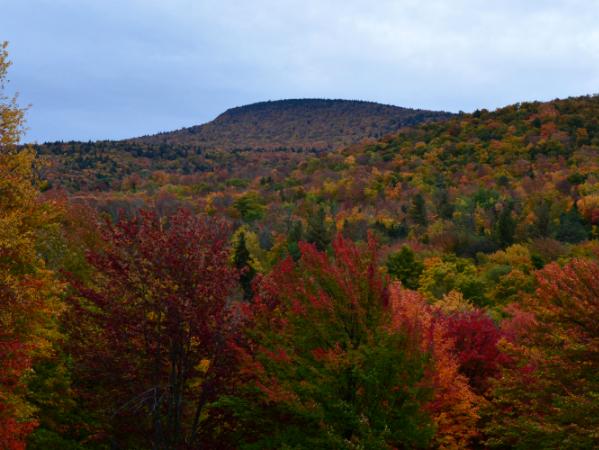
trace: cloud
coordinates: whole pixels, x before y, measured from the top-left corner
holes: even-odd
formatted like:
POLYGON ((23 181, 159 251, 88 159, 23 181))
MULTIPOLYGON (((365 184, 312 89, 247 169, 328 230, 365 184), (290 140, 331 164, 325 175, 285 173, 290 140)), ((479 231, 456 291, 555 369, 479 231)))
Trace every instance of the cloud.
POLYGON ((30 113, 30 140, 119 138, 181 127, 208 121, 226 108, 260 100, 299 97, 326 97, 364 99, 406 106, 467 112, 478 107, 492 108, 522 100, 546 99, 597 92, 599 74, 599 1, 433 0, 380 0, 376 2, 357 0, 256 0, 252 1, 216 0, 29 0, 3 5, 0 28, 11 42, 11 56, 15 63, 11 76, 24 101, 34 103, 30 113))

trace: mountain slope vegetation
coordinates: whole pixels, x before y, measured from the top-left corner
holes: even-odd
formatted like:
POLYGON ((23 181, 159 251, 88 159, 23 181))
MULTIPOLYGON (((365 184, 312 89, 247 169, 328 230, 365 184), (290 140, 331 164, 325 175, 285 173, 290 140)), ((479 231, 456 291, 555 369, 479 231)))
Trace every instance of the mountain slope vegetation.
MULTIPOLYGON (((368 125, 375 115, 357 114, 354 102, 266 103, 230 111, 209 126, 120 142, 60 143, 37 146, 39 157, 16 145, 23 123, 23 111, 3 93, 0 87, 0 154, 0 332, 0 447, 9 449, 204 448, 421 448, 425 449, 504 448, 590 449, 598 447, 599 335, 596 320, 599 309, 599 96, 510 105, 492 112, 482 110, 382 132, 388 118, 368 125), (305 109, 318 110, 321 121, 311 124, 305 109)), ((7 69, 5 45, 0 52, 0 83, 7 69)))
POLYGON ((113 190, 127 175, 159 170, 185 174, 219 171, 230 163, 233 154, 241 153, 252 159, 264 152, 269 152, 268 158, 298 161, 303 158, 296 153, 321 153, 396 132, 402 127, 432 120, 441 120, 451 117, 450 113, 410 109, 370 102, 341 100, 305 99, 264 102, 230 109, 209 123, 176 131, 121 141, 72 142, 55 142, 34 146, 39 155, 46 156, 50 163, 43 175, 55 186, 62 186, 72 191, 91 190, 113 190))
POLYGON ((240 149, 269 150, 277 149, 300 150, 329 150, 358 142, 365 138, 380 138, 387 134, 395 132, 402 127, 417 124, 424 121, 450 117, 450 113, 413 109, 362 101, 315 99, 291 99, 285 100, 261 102, 229 109, 207 124, 190 127, 179 130, 136 139, 136 142, 168 144, 192 144, 207 149, 233 150, 240 149))
MULTIPOLYGON (((205 152, 200 156, 190 156, 183 147, 167 146, 169 156, 138 157, 128 154, 95 151, 98 161, 82 172, 88 183, 101 181, 105 192, 78 192, 79 196, 110 208, 159 203, 163 205, 187 204, 200 211, 226 216, 235 221, 265 227, 270 234, 285 235, 294 220, 307 224, 314 210, 322 209, 327 226, 361 240, 370 229, 386 242, 414 239, 426 245, 473 257, 479 251, 490 252, 514 243, 539 238, 550 238, 565 242, 578 242, 596 235, 599 195, 599 97, 591 96, 554 101, 516 104, 491 112, 484 110, 403 129, 378 141, 361 143, 320 154, 279 150, 266 153, 258 151, 205 152)), ((76 153, 75 160, 86 161, 84 152, 76 153)), ((69 174, 58 171, 59 177, 68 179, 69 174)))

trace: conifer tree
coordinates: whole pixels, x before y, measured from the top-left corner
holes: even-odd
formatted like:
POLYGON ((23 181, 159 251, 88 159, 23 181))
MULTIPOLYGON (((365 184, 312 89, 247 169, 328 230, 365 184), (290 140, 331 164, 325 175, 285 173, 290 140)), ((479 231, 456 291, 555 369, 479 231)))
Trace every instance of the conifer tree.
POLYGON ((413 198, 411 207, 409 213, 411 220, 416 224, 422 226, 426 226, 428 222, 427 217, 426 205, 425 200, 422 194, 418 193, 413 198))
POLYGON ((297 220, 299 221, 295 221, 291 224, 287 238, 287 248, 289 253, 296 262, 300 258, 301 254, 298 243, 303 239, 304 235, 303 225, 301 221, 297 220))
POLYGON ((252 259, 249 251, 246 245, 245 233, 241 232, 239 235, 235 248, 234 259, 233 261, 235 266, 239 272, 239 280, 244 293, 244 299, 247 300, 251 299, 252 295, 252 280, 254 279, 256 272, 251 263, 252 259))
POLYGON ((418 289, 418 280, 424 268, 422 262, 416 260, 414 251, 409 247, 404 245, 399 252, 389 255, 386 263, 387 269, 389 274, 402 282, 402 285, 409 289, 418 289))
POLYGON ((514 235, 516 227, 516 222, 512 216, 513 205, 505 205, 499 214, 495 230, 497 243, 503 248, 507 247, 514 242, 514 235))
POLYGON ((320 207, 316 214, 311 215, 308 219, 308 227, 306 237, 307 242, 314 244, 318 250, 322 251, 326 250, 331 241, 331 234, 326 223, 326 216, 324 208, 320 207))

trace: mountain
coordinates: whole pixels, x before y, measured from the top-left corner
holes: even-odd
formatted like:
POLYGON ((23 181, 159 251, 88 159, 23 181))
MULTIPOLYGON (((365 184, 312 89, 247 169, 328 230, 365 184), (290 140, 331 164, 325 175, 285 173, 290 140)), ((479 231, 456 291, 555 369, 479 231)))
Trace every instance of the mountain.
POLYGON ((56 148, 55 167, 49 180, 66 185, 80 197, 114 215, 121 208, 131 211, 142 206, 155 206, 161 211, 171 211, 181 206, 227 218, 236 224, 245 223, 261 234, 266 242, 283 238, 297 222, 305 230, 318 210, 323 209, 327 225, 355 240, 364 240, 368 231, 376 234, 380 242, 394 246, 408 239, 434 251, 450 252, 465 256, 491 252, 514 243, 532 243, 531 250, 547 260, 565 251, 564 243, 575 243, 599 236, 599 96, 587 96, 546 102, 519 103, 493 111, 483 110, 404 128, 379 140, 366 141, 324 152, 277 150, 198 150, 192 145, 149 144, 145 142, 121 143, 116 148, 113 143, 65 144, 56 148))
POLYGON ((262 173, 277 165, 282 169, 303 159, 300 153, 330 151, 367 140, 374 141, 382 136, 396 132, 403 127, 453 117, 450 113, 412 109, 361 101, 306 99, 262 102, 228 110, 209 123, 175 131, 118 141, 72 142, 57 142, 34 145, 35 150, 48 162, 42 173, 52 187, 60 186, 72 191, 106 191, 119 189, 122 181, 129 176, 147 178, 154 172, 161 171, 186 175, 218 171, 232 163, 237 153, 242 152, 259 166, 252 170, 262 173), (266 151, 269 155, 269 162, 258 154, 266 151))
POLYGON ((315 99, 291 99, 285 100, 260 102, 227 110, 211 122, 175 131, 133 139, 134 142, 175 145, 183 144, 196 145, 206 149, 250 149, 271 150, 275 149, 312 150, 328 150, 352 144, 366 138, 380 138, 387 134, 396 132, 402 127, 432 120, 444 119, 450 117, 450 113, 406 108, 363 101, 315 99))

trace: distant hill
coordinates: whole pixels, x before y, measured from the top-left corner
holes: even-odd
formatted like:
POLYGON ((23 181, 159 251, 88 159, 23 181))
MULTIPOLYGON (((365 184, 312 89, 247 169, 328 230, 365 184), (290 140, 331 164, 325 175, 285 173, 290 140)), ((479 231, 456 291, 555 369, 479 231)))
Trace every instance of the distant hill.
POLYGON ((165 133, 117 141, 80 142, 76 141, 47 143, 32 146, 48 162, 42 173, 52 187, 62 186, 70 191, 104 191, 116 189, 127 176, 140 175, 143 179, 156 170, 187 175, 218 171, 232 163, 241 151, 247 158, 254 158, 260 172, 265 172, 275 167, 292 167, 304 158, 303 153, 331 151, 367 140, 374 142, 384 136, 395 133, 403 127, 450 118, 451 113, 411 109, 362 101, 306 99, 270 101, 229 109, 209 123, 165 133), (265 151, 269 153, 268 160, 260 156, 265 151))
POLYGON ((427 121, 449 118, 451 113, 406 108, 363 101, 314 99, 291 99, 256 103, 227 110, 211 122, 174 131, 138 138, 132 141, 154 144, 167 144, 171 145, 184 144, 201 146, 205 149, 219 149, 223 150, 246 149, 271 150, 276 149, 330 150, 358 142, 366 138, 377 139, 394 132, 405 126, 409 126, 427 121))
MULTIPOLYGON (((365 240, 368 232, 373 232, 381 242, 395 247, 406 239, 428 249, 472 257, 514 244, 532 242, 530 251, 546 262, 567 250, 562 246, 599 238, 599 96, 586 96, 546 102, 517 103, 494 111, 480 110, 406 128, 377 140, 369 140, 325 152, 311 151, 223 149, 204 150, 200 145, 134 141, 125 142, 67 143, 43 147, 54 166, 46 173, 49 186, 63 185, 79 198, 115 215, 121 208, 130 211, 150 204, 162 212, 185 206, 250 226, 266 236, 264 242, 285 238, 294 222, 306 230, 312 214, 323 207, 329 225, 354 240, 365 240)), ((228 112, 230 122, 237 111, 243 113, 244 108, 228 112)))

